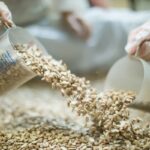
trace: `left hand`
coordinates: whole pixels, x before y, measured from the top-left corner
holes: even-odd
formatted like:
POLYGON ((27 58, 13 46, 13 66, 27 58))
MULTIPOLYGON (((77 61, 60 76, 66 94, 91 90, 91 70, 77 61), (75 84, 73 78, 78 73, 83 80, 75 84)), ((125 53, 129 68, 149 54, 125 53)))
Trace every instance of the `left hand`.
POLYGON ((86 40, 87 39, 90 37, 91 33, 91 29, 87 22, 85 20, 79 16, 72 12, 66 12, 63 14, 63 18, 65 22, 72 30, 75 34, 81 38, 86 40))
POLYGON ((10 11, 7 6, 6 6, 4 2, 0 2, 0 18, 1 24, 7 26, 5 27, 9 27, 13 26, 12 16, 10 11))

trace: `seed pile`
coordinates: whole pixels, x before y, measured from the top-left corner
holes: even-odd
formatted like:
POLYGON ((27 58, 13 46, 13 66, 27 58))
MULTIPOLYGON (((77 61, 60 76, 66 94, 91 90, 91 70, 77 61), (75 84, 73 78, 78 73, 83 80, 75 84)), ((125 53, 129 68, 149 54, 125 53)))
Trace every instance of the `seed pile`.
MULTIPOLYGON (((27 116, 23 117, 23 121, 18 124, 20 126, 28 124, 28 128, 24 127, 20 129, 15 130, 12 132, 8 131, 4 132, 0 132, 0 149, 5 150, 11 149, 12 150, 20 149, 23 150, 33 149, 44 150, 54 150, 52 149, 61 150, 88 150, 110 150, 108 149, 117 150, 126 150, 130 149, 137 150, 149 150, 150 146, 149 140, 150 138, 150 131, 149 127, 142 128, 135 122, 139 120, 133 120, 130 122, 126 120, 123 120, 119 123, 113 122, 114 126, 110 129, 109 128, 103 132, 99 132, 99 136, 95 136, 95 135, 88 132, 84 133, 80 130, 76 132, 70 129, 70 122, 63 121, 54 119, 49 121, 44 118, 40 117, 25 117, 27 116)), ((110 95, 106 92, 105 96, 110 95)))
POLYGON ((18 149, 25 150, 33 149, 40 150, 55 150, 53 149, 60 150, 77 150, 75 149, 82 150, 88 150, 86 149, 92 150, 93 147, 96 150, 97 147, 97 150, 99 149, 99 145, 97 145, 95 140, 91 137, 87 135, 83 135, 82 133, 76 132, 73 131, 66 128, 66 129, 59 126, 53 125, 53 122, 50 123, 52 124, 49 124, 37 125, 31 128, 20 131, 13 133, 0 133, 0 141, 1 149, 6 150, 11 149, 9 150, 14 150, 18 149), (95 145, 94 147, 94 143, 95 141, 95 145))
MULTIPOLYGON (((52 87, 59 89, 64 96, 67 97, 68 102, 68 106, 74 110, 80 116, 84 116, 86 121, 86 125, 87 127, 91 126, 96 127, 95 130, 97 132, 96 128, 101 126, 100 120, 99 118, 104 111, 104 109, 102 110, 100 109, 101 105, 101 95, 96 93, 96 89, 92 88, 91 87, 90 82, 85 79, 86 78, 81 78, 76 76, 69 71, 67 69, 66 65, 61 62, 63 61, 58 61, 54 60, 51 56, 44 56, 38 48, 34 45, 35 46, 23 45, 16 45, 16 52, 22 57, 26 65, 34 72, 41 77, 43 81, 44 80, 49 83, 52 84, 52 87)), ((134 95, 133 98, 134 100, 134 95)))
POLYGON ((52 85, 52 87, 59 89, 61 91, 62 95, 66 97, 68 102, 68 106, 80 116, 85 117, 85 127, 89 130, 86 132, 96 140, 98 138, 99 142, 99 146, 102 146, 107 149, 143 149, 147 150, 150 149, 150 129, 148 125, 144 129, 138 125, 139 120, 133 120, 129 121, 129 113, 127 107, 135 98, 135 94, 131 92, 126 92, 118 91, 120 92, 111 91, 104 93, 99 93, 93 88, 91 88, 90 82, 83 78, 78 77, 72 74, 67 69, 66 65, 61 62, 63 61, 58 61, 54 60, 51 56, 45 56, 36 46, 22 45, 16 45, 16 51, 18 55, 23 59, 23 61, 30 69, 44 80, 52 85))

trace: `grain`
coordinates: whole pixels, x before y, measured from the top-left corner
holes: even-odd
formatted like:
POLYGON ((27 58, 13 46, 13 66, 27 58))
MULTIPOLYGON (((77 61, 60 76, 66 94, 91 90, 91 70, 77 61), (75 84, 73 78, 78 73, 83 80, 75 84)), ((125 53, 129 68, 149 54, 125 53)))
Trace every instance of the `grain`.
POLYGON ((19 86, 29 79, 30 79, 34 76, 32 72, 25 67, 24 63, 21 63, 19 59, 14 54, 9 51, 4 51, 6 52, 1 51, 0 54, 0 95, 2 95, 8 91, 15 88, 19 86))
POLYGON ((97 93, 96 89, 92 88, 89 81, 88 81, 84 78, 77 77, 68 70, 67 69, 66 65, 61 62, 63 61, 57 61, 50 56, 46 56, 34 45, 31 46, 27 45, 16 45, 16 52, 17 52, 19 56, 21 56, 26 65, 34 72, 38 75, 44 80, 49 83, 55 88, 60 90, 63 96, 67 97, 68 106, 80 116, 84 116, 86 122, 85 125, 86 128, 92 127, 93 131, 97 129, 97 128, 101 129, 107 121, 104 121, 107 119, 107 115, 112 113, 113 109, 117 109, 114 111, 118 111, 118 116, 121 115, 120 118, 122 117, 126 117, 126 112, 124 112, 124 107, 129 104, 135 99, 135 95, 132 93, 124 93, 126 92, 119 93, 115 92, 111 94, 103 97, 103 93, 97 93), (117 104, 111 104, 115 102, 117 104))
POLYGON ((58 150, 73 149, 82 149, 91 148, 92 150, 92 141, 91 143, 89 139, 90 139, 88 135, 83 135, 82 133, 78 133, 70 130, 68 129, 63 129, 58 126, 53 126, 51 121, 51 124, 48 125, 44 124, 42 126, 38 126, 38 125, 29 129, 23 130, 24 131, 13 133, 10 137, 10 133, 1 133, 1 137, 4 136, 1 139, 1 147, 3 150, 5 146, 7 148, 5 149, 11 148, 12 150, 19 149, 25 149, 23 150, 32 149, 40 149, 45 150, 50 149, 48 150, 54 149, 58 150))
POLYGON ((72 130, 70 126, 66 122, 66 126, 61 126, 61 122, 55 123, 54 125, 53 121, 49 122, 48 124, 41 120, 42 123, 35 123, 31 128, 27 128, 20 131, 16 131, 15 133, 1 132, 0 137, 1 144, 0 142, 1 149, 24 149, 22 150, 31 149, 40 149, 44 150, 51 149, 62 150, 69 149, 76 150, 74 149, 81 150, 129 150, 127 149, 136 150, 150 150, 150 129, 149 125, 141 126, 139 119, 135 119, 129 120, 129 112, 128 107, 135 99, 135 95, 133 92, 115 91, 109 91, 98 93, 95 89, 91 87, 90 82, 83 78, 78 77, 74 75, 69 71, 67 69, 66 65, 59 61, 54 60, 51 56, 46 56, 34 45, 16 45, 16 51, 17 55, 21 57, 22 61, 35 73, 39 76, 45 81, 49 83, 55 88, 60 90, 63 96, 65 96, 68 103, 68 107, 85 119, 84 125, 86 130, 80 130, 76 131, 72 130))
POLYGON ((3 70, 5 71, 0 72, 0 95, 2 95, 8 91, 10 91, 15 88, 22 84, 23 83, 27 80, 28 80, 28 77, 30 80, 30 76, 32 76, 30 71, 26 70, 28 69, 23 69, 23 66, 20 64, 16 64, 11 66, 10 66, 8 70, 3 70))

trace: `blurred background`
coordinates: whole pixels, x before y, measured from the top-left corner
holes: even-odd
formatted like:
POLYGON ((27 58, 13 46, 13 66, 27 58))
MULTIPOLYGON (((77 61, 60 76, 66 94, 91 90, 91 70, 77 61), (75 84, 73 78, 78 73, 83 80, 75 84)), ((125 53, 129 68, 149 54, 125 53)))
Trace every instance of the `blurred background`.
POLYGON ((136 27, 142 24, 148 20, 150 16, 149 7, 150 9, 150 0, 75 0, 31 0, 4 0, 12 12, 14 22, 18 25, 24 27, 35 36, 40 40, 45 47, 49 54, 51 54, 54 58, 58 59, 62 59, 69 67, 72 71, 78 74, 105 74, 116 61, 122 57, 126 55, 124 48, 126 44, 129 32, 136 27))
MULTIPOLYGON (((48 53, 57 59, 61 59, 67 64, 69 69, 75 74, 85 76, 91 80, 91 84, 99 91, 103 90, 104 83, 106 75, 109 70, 116 61, 126 55, 125 48, 130 31, 149 20, 150 16, 150 0, 3 0, 8 6, 12 13, 13 19, 16 24, 25 28, 32 34, 38 38, 45 47, 48 53)), ((13 124, 12 129, 13 131, 17 127, 21 126, 26 127, 27 125, 24 120, 35 118, 43 117, 44 120, 52 118, 56 119, 60 117, 64 119, 68 118, 74 121, 76 121, 67 106, 65 99, 61 95, 59 91, 56 91, 50 88, 48 84, 44 83, 38 79, 33 79, 32 81, 9 93, 3 97, 0 97, 0 129, 2 130, 10 129, 10 125, 13 124)), ((142 111, 134 110, 131 109, 133 112, 131 116, 140 116, 147 123, 150 119, 150 114, 142 111)))
POLYGON ((132 9, 135 10, 149 10, 150 6, 149 3, 150 5, 150 1, 148 0, 110 0, 111 5, 114 7, 122 7, 127 8, 127 7, 132 9))

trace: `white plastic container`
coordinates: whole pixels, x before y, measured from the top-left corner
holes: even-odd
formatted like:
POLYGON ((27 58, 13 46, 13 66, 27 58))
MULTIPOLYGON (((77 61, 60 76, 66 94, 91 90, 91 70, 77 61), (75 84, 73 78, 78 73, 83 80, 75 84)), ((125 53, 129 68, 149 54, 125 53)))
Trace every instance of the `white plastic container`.
POLYGON ((132 106, 136 108, 141 109, 145 111, 149 111, 150 113, 150 62, 145 61, 137 57, 132 57, 126 56, 115 63, 109 72, 107 77, 105 86, 105 90, 111 89, 118 90, 132 91, 136 93, 137 95, 136 99, 132 106))
POLYGON ((14 49, 14 45, 19 44, 26 44, 30 42, 35 43, 41 50, 45 51, 45 50, 41 44, 25 30, 19 27, 15 27, 8 29, 0 38, 0 95, 1 95, 11 90, 20 86, 21 85, 36 76, 35 75, 29 68, 27 68, 21 59, 16 53, 14 49))

